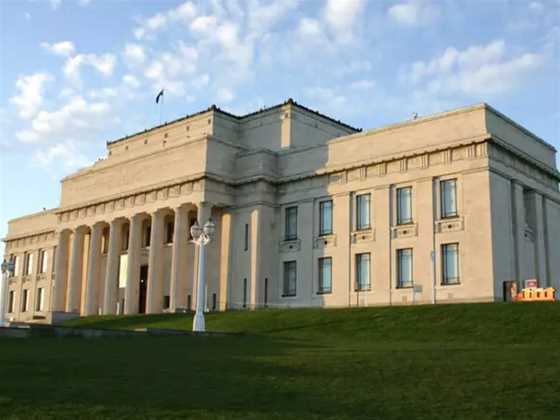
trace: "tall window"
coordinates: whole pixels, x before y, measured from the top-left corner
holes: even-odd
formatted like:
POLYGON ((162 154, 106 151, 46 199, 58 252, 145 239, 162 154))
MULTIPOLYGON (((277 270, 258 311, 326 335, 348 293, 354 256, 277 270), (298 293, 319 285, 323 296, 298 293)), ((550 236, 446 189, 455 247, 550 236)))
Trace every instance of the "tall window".
POLYGON ((450 180, 445 180, 440 183, 441 195, 441 214, 442 218, 454 217, 457 216, 457 183, 455 179, 450 180))
POLYGON ((22 299, 21 310, 22 312, 26 312, 28 309, 28 289, 23 289, 22 294, 22 299))
POLYGON ((128 223, 124 225, 123 225, 121 229, 122 240, 121 245, 121 251, 128 251, 129 239, 130 230, 129 232, 130 227, 128 223))
POLYGON ((371 194, 362 194, 356 196, 356 226, 357 230, 370 229, 370 206, 371 194))
POLYGON ((402 288, 413 287, 413 251, 410 247, 406 249, 401 249, 397 250, 397 276, 398 282, 397 287, 402 288))
POLYGON ((36 311, 43 311, 44 307, 44 288, 37 288, 36 303, 36 311))
POLYGON ((370 253, 363 253, 359 254, 356 254, 356 290, 368 290, 371 288, 370 275, 370 253))
POLYGON ((318 262, 319 264, 319 278, 318 293, 322 294, 331 293, 332 289, 332 257, 325 257, 323 258, 319 258, 318 262))
POLYGON ((20 271, 21 257, 16 255, 15 257, 14 255, 14 271, 12 276, 17 276, 21 274, 20 271))
POLYGON ((247 304, 247 278, 244 278, 243 283, 243 308, 246 308, 247 304))
POLYGON ((38 260, 39 272, 42 273, 46 273, 47 271, 47 254, 46 250, 42 249, 39 252, 39 262, 38 260))
POLYGON ((248 251, 249 247, 249 224, 245 224, 244 233, 244 251, 248 251))
POLYGON ((12 254, 11 256, 10 254, 9 260, 13 262, 14 264, 14 270, 8 273, 9 277, 15 277, 13 276, 17 275, 17 271, 19 268, 18 257, 12 254))
POLYGON ((442 284, 447 285, 456 284, 460 283, 459 268, 459 246, 456 242, 451 244, 446 244, 442 245, 442 284))
POLYGON ((332 234, 333 231, 332 226, 332 214, 333 204, 332 200, 328 200, 320 202, 319 206, 320 216, 320 235, 325 235, 332 234))
POLYGON ((296 270, 297 268, 296 261, 284 261, 283 295, 284 297, 291 296, 296 296, 296 287, 297 275, 296 270))
POLYGON ((30 253, 25 253, 24 256, 24 271, 25 275, 30 275, 32 274, 33 266, 33 255, 30 253))
POLYGON ((8 310, 7 312, 9 313, 13 313, 14 311, 15 293, 14 291, 10 291, 9 293, 8 310))
POLYGON ((298 210, 297 206, 294 206, 286 208, 285 213, 285 240, 293 240, 297 239, 297 226, 298 210))
POLYGON ((102 254, 106 254, 108 253, 109 239, 109 234, 110 232, 109 227, 105 227, 103 230, 102 235, 102 244, 101 248, 102 250, 102 254))
POLYGON ((173 243, 174 227, 174 221, 167 221, 166 224, 166 243, 168 244, 173 243))
POLYGON ((402 188, 397 188, 397 224, 407 224, 412 222, 412 187, 406 187, 402 188))

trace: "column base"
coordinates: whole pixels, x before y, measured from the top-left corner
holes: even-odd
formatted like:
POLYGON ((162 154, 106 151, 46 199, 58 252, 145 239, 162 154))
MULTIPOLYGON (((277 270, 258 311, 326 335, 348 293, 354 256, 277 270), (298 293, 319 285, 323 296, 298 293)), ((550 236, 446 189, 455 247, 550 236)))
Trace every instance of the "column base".
POLYGON ((193 322, 193 331, 196 332, 205 332, 205 322, 204 315, 201 313, 197 312, 194 317, 193 322))

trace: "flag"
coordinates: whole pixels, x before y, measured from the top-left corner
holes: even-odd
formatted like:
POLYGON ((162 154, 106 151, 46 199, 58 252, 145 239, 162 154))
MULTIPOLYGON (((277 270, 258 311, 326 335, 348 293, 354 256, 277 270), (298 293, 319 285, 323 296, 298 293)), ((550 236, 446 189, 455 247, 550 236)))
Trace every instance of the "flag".
POLYGON ((162 98, 164 94, 164 90, 162 89, 158 94, 156 97, 156 104, 159 103, 160 98, 162 98))

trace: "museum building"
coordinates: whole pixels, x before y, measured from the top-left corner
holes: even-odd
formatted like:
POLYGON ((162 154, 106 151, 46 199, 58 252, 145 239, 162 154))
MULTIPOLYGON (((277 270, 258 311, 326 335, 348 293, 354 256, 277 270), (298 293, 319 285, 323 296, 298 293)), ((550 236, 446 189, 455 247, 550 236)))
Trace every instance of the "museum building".
POLYGON ((539 286, 560 288, 560 174, 556 167, 556 149, 487 104, 483 104, 411 120, 365 132, 290 101, 239 117, 214 107, 108 143, 107 156, 61 180, 60 207, 10 220, 4 257, 15 262, 15 271, 9 275, 5 306, 7 320, 49 322, 78 315, 180 312, 195 308, 198 252, 190 237, 190 227, 197 219, 202 225, 211 217, 217 230, 208 246, 206 304, 208 310, 272 307, 331 307, 501 301, 508 298, 512 284, 521 285, 525 279, 538 279, 539 286))

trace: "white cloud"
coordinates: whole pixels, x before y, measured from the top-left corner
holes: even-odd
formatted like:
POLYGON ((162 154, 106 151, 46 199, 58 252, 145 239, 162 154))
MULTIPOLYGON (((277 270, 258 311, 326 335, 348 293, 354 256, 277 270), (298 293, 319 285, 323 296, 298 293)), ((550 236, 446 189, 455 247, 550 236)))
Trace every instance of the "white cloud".
POLYGON ((324 16, 325 20, 328 25, 336 34, 346 40, 352 33, 357 19, 366 6, 365 0, 328 0, 326 7, 325 5, 324 16))
POLYGON ((397 4, 389 8, 388 13, 390 18, 399 24, 406 26, 418 26, 427 25, 433 22, 439 18, 441 13, 437 4, 428 0, 410 0, 406 2, 397 4))
POLYGON ((317 20, 309 18, 302 18, 299 23, 297 31, 299 35, 305 39, 310 39, 317 38, 322 36, 322 29, 320 24, 317 20))
POLYGON ((90 133, 98 130, 105 126, 110 113, 110 105, 104 102, 88 102, 80 96, 74 96, 63 106, 57 110, 51 112, 49 111, 41 110, 31 122, 31 126, 16 133, 16 137, 23 143, 45 143, 57 141, 61 138, 76 137, 74 138, 87 137, 90 133))
POLYGON ((197 14, 197 7, 190 1, 188 1, 175 8, 171 9, 166 12, 156 14, 148 18, 142 20, 140 24, 133 32, 135 37, 140 40, 143 39, 151 39, 155 33, 167 27, 171 22, 182 22, 186 24, 194 18, 197 14))
POLYGON ((185 76, 191 76, 196 72, 198 56, 197 50, 180 42, 178 46, 175 50, 161 54, 147 66, 144 72, 144 76, 148 79, 152 81, 154 90, 165 88, 168 93, 175 96, 182 96, 185 92, 185 76))
POLYGON ((194 88, 199 89, 201 89, 209 85, 210 80, 210 76, 206 73, 192 79, 191 84, 194 88))
POLYGON ((248 7, 248 30, 253 35, 259 35, 264 34, 271 30, 276 25, 291 11, 296 8, 298 4, 296 0, 278 0, 264 4, 257 0, 253 0, 248 7))
POLYGON ((192 21, 190 25, 190 29, 194 32, 205 34, 210 34, 216 28, 217 24, 217 18, 211 15, 209 16, 200 16, 196 18, 192 21))
POLYGON ((115 97, 119 94, 115 88, 106 87, 96 90, 90 90, 88 93, 88 97, 92 99, 106 99, 115 97))
POLYGON ((516 87, 523 77, 528 75, 531 71, 541 67, 545 59, 541 54, 528 53, 510 58, 506 57, 506 50, 505 41, 498 40, 483 46, 473 46, 461 51, 451 47, 446 49, 442 55, 427 62, 421 61, 415 62, 409 70, 407 77, 410 82, 415 85, 424 84, 424 89, 433 94, 446 94, 461 93, 468 96, 489 95, 506 92, 516 87))
POLYGON ((135 89, 139 87, 140 86, 140 82, 139 81, 135 76, 130 74, 125 74, 127 75, 124 75, 122 80, 125 85, 131 88, 135 89))
POLYGON ((52 81, 53 77, 47 73, 36 73, 28 76, 19 76, 16 82, 16 87, 19 93, 11 98, 10 97, 10 102, 14 104, 18 109, 19 116, 24 119, 31 119, 38 111, 43 102, 43 97, 44 87, 46 83, 52 81))
POLYGON ((235 96, 233 92, 229 89, 225 88, 222 88, 217 91, 216 97, 216 101, 219 103, 227 103, 231 102, 234 98, 235 96))
POLYGON ((367 79, 363 79, 359 80, 356 80, 350 83, 350 87, 351 89, 360 90, 372 90, 376 85, 375 81, 367 79))
POLYGON ((86 166, 89 164, 89 159, 81 153, 80 148, 75 141, 68 139, 66 141, 48 146, 45 150, 40 149, 35 151, 32 157, 32 163, 37 166, 48 168, 55 164, 58 166, 62 165, 67 170, 71 170, 86 166))
POLYGON ((138 44, 130 43, 126 45, 123 53, 126 63, 132 66, 141 65, 146 61, 146 54, 144 50, 144 47, 138 44))
POLYGON ((75 45, 70 41, 64 41, 60 42, 51 44, 46 42, 40 43, 41 47, 50 53, 61 56, 68 56, 72 55, 75 51, 75 45))
POLYGON ((107 54, 98 55, 92 54, 78 54, 68 59, 65 64, 63 70, 66 77, 75 82, 80 82, 80 71, 83 66, 89 66, 93 68, 98 72, 104 76, 109 76, 113 74, 116 62, 116 57, 112 54, 107 53, 107 54))

